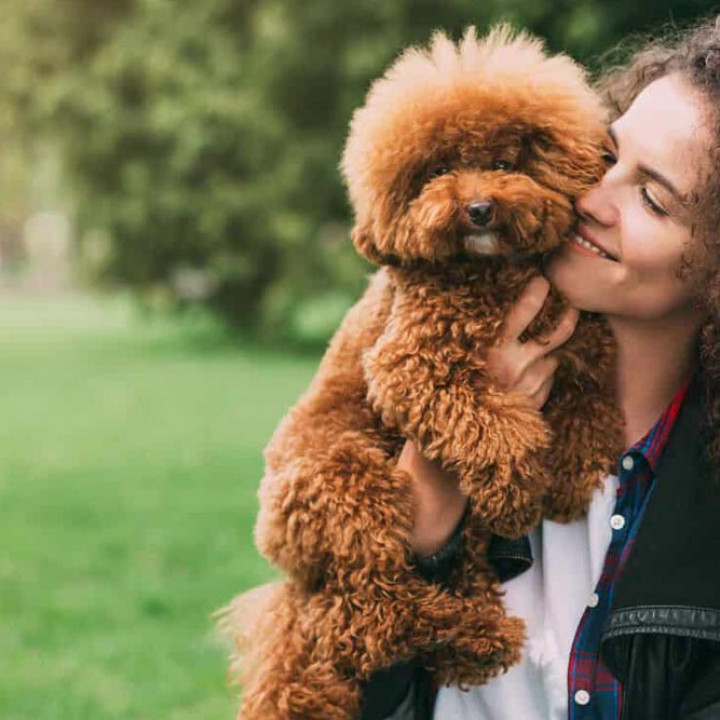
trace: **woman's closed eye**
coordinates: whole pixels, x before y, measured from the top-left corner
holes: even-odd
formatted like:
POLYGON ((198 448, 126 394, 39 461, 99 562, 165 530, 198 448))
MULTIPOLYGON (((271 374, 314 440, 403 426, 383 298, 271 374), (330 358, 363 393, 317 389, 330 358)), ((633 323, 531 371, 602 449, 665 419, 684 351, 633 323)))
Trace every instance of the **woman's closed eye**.
MULTIPOLYGON (((642 204, 657 217, 667 217, 669 213, 652 194, 645 185, 639 185, 639 191, 642 204)), ((602 159, 607 169, 617 164, 618 160, 616 155, 610 148, 606 147, 603 152, 602 159)))
POLYGON ((605 148, 602 155, 602 159, 606 167, 610 167, 616 164, 617 158, 613 152, 609 148, 605 148))
POLYGON ((654 199, 651 193, 645 185, 641 185, 639 189, 642 203, 647 207, 649 211, 659 217, 666 217, 670 214, 660 205, 658 201, 654 199))

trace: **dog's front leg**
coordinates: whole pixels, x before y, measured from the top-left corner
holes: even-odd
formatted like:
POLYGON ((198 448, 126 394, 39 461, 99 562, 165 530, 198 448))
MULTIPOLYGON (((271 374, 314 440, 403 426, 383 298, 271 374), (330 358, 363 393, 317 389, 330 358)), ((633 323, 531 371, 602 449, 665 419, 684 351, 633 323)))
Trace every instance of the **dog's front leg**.
POLYGON ((544 503, 543 516, 559 522, 567 522, 578 518, 587 511, 594 489, 600 486, 603 477, 612 472, 624 445, 622 414, 618 408, 614 393, 616 352, 612 333, 604 318, 582 314, 573 337, 559 351, 560 364, 556 373, 551 394, 544 408, 544 412, 553 434, 553 442, 549 457, 552 485, 544 503))
POLYGON ((438 300, 435 305, 396 291, 392 309, 384 331, 363 358, 370 402, 385 424, 417 443, 424 454, 459 474, 462 489, 470 496, 474 512, 483 517, 493 531, 503 535, 516 536, 523 534, 538 521, 542 498, 549 483, 544 453, 549 443, 548 428, 541 415, 525 398, 507 394, 496 387, 487 369, 480 344, 491 341, 501 322, 493 317, 468 319, 457 315, 457 309, 438 300))

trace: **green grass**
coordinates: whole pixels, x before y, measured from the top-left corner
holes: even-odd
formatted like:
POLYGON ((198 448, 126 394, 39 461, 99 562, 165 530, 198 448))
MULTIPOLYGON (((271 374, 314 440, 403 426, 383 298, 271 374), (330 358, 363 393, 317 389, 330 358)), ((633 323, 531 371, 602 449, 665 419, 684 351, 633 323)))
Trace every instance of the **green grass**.
POLYGON ((251 545, 257 486, 262 470, 261 451, 278 419, 306 385, 317 364, 317 358, 291 358, 232 345, 213 324, 199 319, 138 322, 126 300, 79 297, 31 299, 0 298, 0 700, 1 720, 228 720, 235 715, 235 691, 226 685, 226 650, 215 636, 210 615, 236 593, 266 580, 270 571, 251 545))

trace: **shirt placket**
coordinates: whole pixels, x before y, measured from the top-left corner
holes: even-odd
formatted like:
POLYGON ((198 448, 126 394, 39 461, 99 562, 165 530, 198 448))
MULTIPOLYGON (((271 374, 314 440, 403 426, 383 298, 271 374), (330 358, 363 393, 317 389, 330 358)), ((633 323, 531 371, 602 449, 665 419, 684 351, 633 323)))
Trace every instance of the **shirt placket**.
POLYGON ((609 521, 612 534, 600 579, 588 602, 580 622, 573 647, 574 658, 569 671, 569 720, 614 720, 619 717, 621 687, 599 657, 597 651, 605 620, 608 616, 613 594, 613 587, 627 557, 629 540, 636 525, 646 498, 649 476, 649 468, 645 459, 639 451, 632 449, 621 457, 618 472, 618 486, 615 506, 609 521))

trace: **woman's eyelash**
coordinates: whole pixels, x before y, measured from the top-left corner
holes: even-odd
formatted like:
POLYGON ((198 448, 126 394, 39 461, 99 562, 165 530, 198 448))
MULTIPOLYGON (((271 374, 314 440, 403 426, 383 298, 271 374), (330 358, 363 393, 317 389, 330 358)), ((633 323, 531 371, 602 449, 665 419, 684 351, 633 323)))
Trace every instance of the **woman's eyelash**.
POLYGON ((652 199, 650 195, 647 190, 644 186, 640 188, 640 192, 643 204, 644 204, 654 213, 659 216, 664 217, 668 216, 668 212, 666 211, 655 202, 652 199))
MULTIPOLYGON (((641 199, 643 203, 651 212, 660 217, 666 217, 670 214, 654 201, 648 192, 646 187, 641 186, 640 191, 641 199)), ((605 148, 601 158, 608 167, 617 163, 617 157, 609 148, 605 148)))

